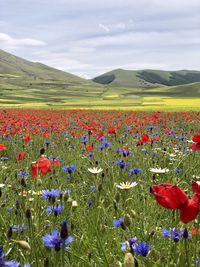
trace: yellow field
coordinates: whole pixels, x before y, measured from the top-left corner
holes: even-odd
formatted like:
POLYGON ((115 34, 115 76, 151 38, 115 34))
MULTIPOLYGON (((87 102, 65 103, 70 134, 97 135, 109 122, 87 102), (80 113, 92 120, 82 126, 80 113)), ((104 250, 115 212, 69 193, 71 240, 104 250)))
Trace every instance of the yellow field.
POLYGON ((25 102, 22 104, 8 103, 11 102, 15 102, 14 100, 10 100, 0 99, 0 103, 1 107, 24 107, 33 108, 40 107, 63 108, 70 109, 74 108, 87 109, 103 109, 109 110, 113 109, 118 110, 157 110, 176 111, 181 110, 179 111, 188 110, 200 110, 200 98, 168 98, 156 97, 122 98, 118 98, 117 95, 115 97, 103 99, 91 98, 70 98, 62 102, 49 103, 47 102, 25 102))

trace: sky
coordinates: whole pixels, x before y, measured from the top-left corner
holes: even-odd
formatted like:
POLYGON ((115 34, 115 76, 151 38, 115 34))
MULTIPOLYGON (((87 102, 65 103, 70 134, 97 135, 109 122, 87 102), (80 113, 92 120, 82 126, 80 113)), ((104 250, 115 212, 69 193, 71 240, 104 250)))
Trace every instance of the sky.
POLYGON ((86 0, 0 0, 0 49, 34 62, 40 62, 85 78, 92 78, 108 71, 119 68, 133 70, 147 69, 176 70, 183 69, 200 70, 200 0, 86 0))

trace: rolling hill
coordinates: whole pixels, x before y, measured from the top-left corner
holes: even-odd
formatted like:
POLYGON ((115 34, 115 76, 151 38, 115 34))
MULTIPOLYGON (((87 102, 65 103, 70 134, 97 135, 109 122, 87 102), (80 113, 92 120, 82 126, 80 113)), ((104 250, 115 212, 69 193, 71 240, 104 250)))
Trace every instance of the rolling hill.
POLYGON ((94 78, 93 81, 100 84, 109 85, 119 87, 125 87, 138 88, 136 87, 145 88, 150 88, 162 86, 171 86, 187 84, 198 82, 200 82, 200 71, 192 71, 188 70, 172 71, 150 70, 143 70, 139 71, 129 70, 117 69, 112 71, 111 71, 94 78))
POLYGON ((43 107, 52 106, 74 108, 124 108, 162 107, 167 106, 163 103, 173 98, 177 105, 177 101, 184 104, 187 102, 187 107, 194 106, 194 100, 196 106, 200 107, 200 72, 196 71, 175 71, 177 72, 148 70, 136 71, 130 71, 119 69, 104 74, 91 80, 87 80, 66 72, 58 70, 40 63, 34 63, 24 59, 17 57, 0 49, 0 107, 12 106, 17 107, 43 107), (175 99, 181 99, 176 101, 175 99))
POLYGON ((45 65, 40 63, 35 63, 15 56, 0 49, 0 103, 15 104, 22 104, 30 102, 33 103, 48 103, 49 105, 53 105, 57 103, 61 103, 67 99, 69 102, 73 97, 86 98, 99 97, 105 89, 102 85, 97 84, 92 81, 81 78, 77 76, 45 65))

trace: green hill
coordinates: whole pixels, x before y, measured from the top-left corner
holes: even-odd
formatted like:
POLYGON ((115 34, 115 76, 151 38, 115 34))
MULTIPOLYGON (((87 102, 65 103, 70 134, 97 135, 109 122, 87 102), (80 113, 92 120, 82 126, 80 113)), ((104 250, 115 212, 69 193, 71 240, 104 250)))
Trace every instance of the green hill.
POLYGON ((51 105, 57 104, 67 101, 75 97, 82 98, 88 98, 99 97, 105 90, 103 86, 69 73, 55 69, 40 63, 34 63, 8 53, 0 49, 0 103, 17 104, 22 104, 30 102, 33 103, 47 103, 51 105))
POLYGON ((166 86, 173 86, 177 85, 188 84, 196 82, 200 82, 200 71, 180 70, 182 71, 172 71, 150 70, 144 70, 138 71, 118 69, 106 73, 99 76, 93 79, 94 82, 101 84, 105 84, 119 87, 123 86, 124 87, 138 88, 136 87, 145 88, 149 88, 161 86, 161 85, 166 86))
POLYGON ((21 78, 36 81, 34 80, 65 81, 78 83, 82 83, 86 81, 85 80, 79 77, 69 73, 62 71, 56 69, 45 65, 41 63, 36 63, 17 57, 2 50, 0 50, 0 74, 1 76, 5 75, 5 77, 12 78, 21 78))

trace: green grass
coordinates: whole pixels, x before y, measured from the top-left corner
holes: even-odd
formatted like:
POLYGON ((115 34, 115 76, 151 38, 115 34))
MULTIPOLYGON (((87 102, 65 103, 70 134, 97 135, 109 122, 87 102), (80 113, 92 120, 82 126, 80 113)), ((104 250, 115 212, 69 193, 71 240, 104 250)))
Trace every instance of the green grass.
POLYGON ((41 267, 45 266, 56 267, 116 267, 123 263, 125 254, 131 250, 122 251, 120 242, 125 242, 136 236, 139 242, 143 241, 151 244, 152 248, 150 252, 146 257, 136 254, 134 256, 140 267, 191 267, 199 256, 200 238, 199 234, 176 242, 171 238, 162 237, 162 228, 186 228, 190 233, 193 225, 199 229, 200 217, 184 225, 179 219, 179 210, 166 209, 158 205, 149 190, 153 184, 170 183, 178 185, 189 197, 193 196, 191 184, 193 174, 199 177, 199 167, 200 153, 188 150, 191 144, 176 138, 183 136, 188 140, 192 139, 193 134, 198 132, 198 113, 179 113, 131 112, 79 111, 53 110, 0 109, 1 119, 0 123, 6 134, 2 142, 8 149, 0 152, 1 157, 8 157, 8 160, 0 160, 0 184, 6 184, 1 190, 0 205, 0 230, 1 240, 0 244, 4 249, 7 261, 16 260, 20 262, 22 267, 26 263, 31 263, 33 267, 41 267), (57 253, 54 249, 44 248, 42 237, 56 228, 60 233, 61 223, 67 219, 68 233, 74 237, 69 250, 60 249, 57 253), (55 169, 44 176, 40 174, 36 180, 31 177, 31 164, 40 157, 40 150, 44 147, 46 156, 59 157, 60 165, 51 169, 55 169), (157 132, 161 139, 153 143, 147 143, 137 147, 136 142, 152 123, 157 129, 148 132, 149 136, 157 132), (78 134, 88 137, 88 144, 94 144, 94 157, 88 157, 88 152, 83 150, 84 145, 80 143, 81 138, 78 134), (53 199, 42 199, 41 190, 50 190, 57 188, 64 193, 53 199), (47 206, 62 204, 65 210, 57 214, 46 212, 47 206), (88 126, 90 122, 95 122, 101 125, 101 129, 95 129, 90 135, 80 122, 88 126), (103 132, 106 139, 110 145, 102 150, 96 148, 104 142, 97 139, 98 132, 103 132), (115 186, 127 181, 132 182, 138 182, 136 186, 127 190, 121 190, 115 186), (113 227, 113 220, 125 215, 128 219, 123 227, 113 227), (169 168, 169 172, 164 174, 154 174, 149 171, 153 167, 169 168), (25 231, 13 231, 10 238, 9 225, 28 226, 25 231), (16 161, 16 155, 17 151, 25 151, 28 155, 24 161, 16 161), (70 174, 62 169, 66 165, 76 165, 77 169, 70 174), (119 127, 115 136, 107 134, 108 128, 114 125, 119 127), (31 249, 25 249, 17 244, 16 241, 23 240, 29 243, 31 249), (102 172, 95 175, 87 170, 92 167, 103 168, 102 172), (126 157, 115 151, 122 147, 131 153, 126 157), (22 139, 27 133, 31 133, 32 141, 25 144, 22 139), (122 169, 116 163, 118 159, 131 164, 122 169), (176 135, 168 135, 164 133, 165 129, 176 129, 176 135), (130 175, 130 168, 141 168, 141 173, 130 175), (18 123, 23 123, 16 135, 10 134, 17 127, 18 123), (20 170, 27 171, 28 175, 23 177, 18 174, 20 170), (177 166, 182 170, 179 174, 175 171, 177 166), (31 216, 27 219, 27 210, 31 211, 31 216), (49 260, 49 265, 44 264, 45 259, 49 260), (72 201, 76 201, 78 206, 73 206, 72 201), (133 133, 129 134, 129 128, 133 128, 133 133), (73 128, 75 136, 69 133, 73 128), (91 186, 96 186, 96 190, 91 190, 91 186), (49 145, 44 144, 46 140, 50 141, 49 145), (3 127, 7 121, 9 127, 3 127), (138 138, 133 137, 138 133, 138 138), (43 135, 48 133, 48 138, 43 135))

